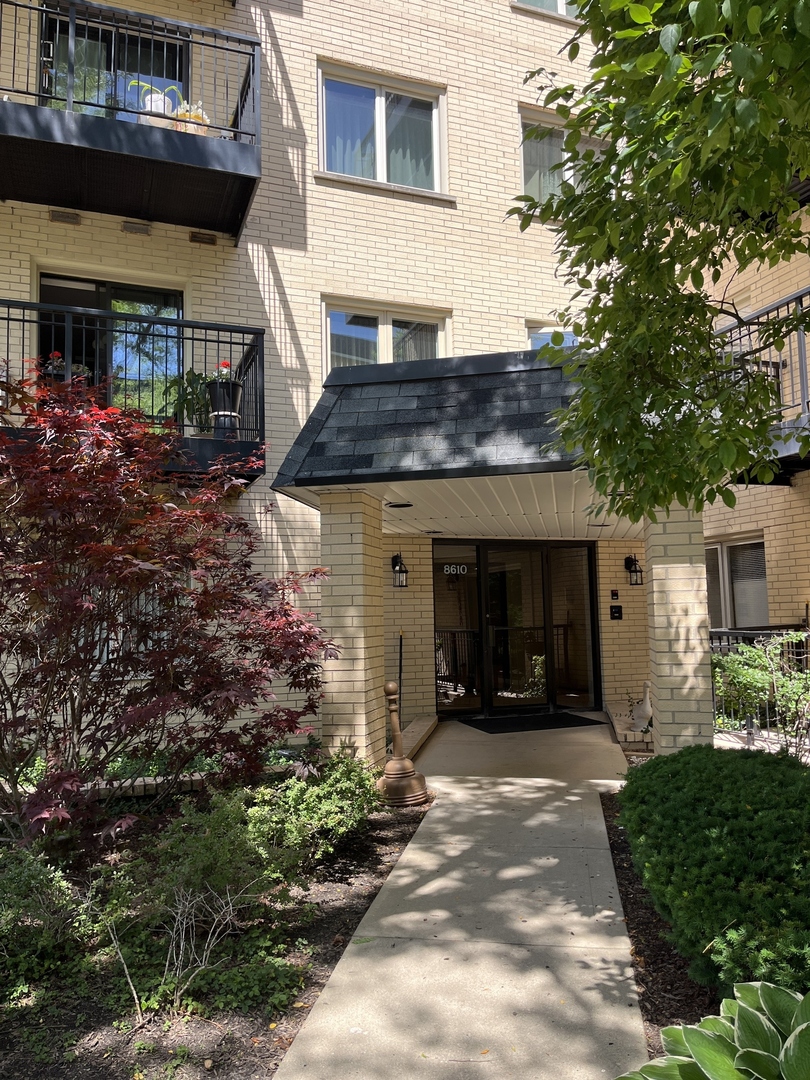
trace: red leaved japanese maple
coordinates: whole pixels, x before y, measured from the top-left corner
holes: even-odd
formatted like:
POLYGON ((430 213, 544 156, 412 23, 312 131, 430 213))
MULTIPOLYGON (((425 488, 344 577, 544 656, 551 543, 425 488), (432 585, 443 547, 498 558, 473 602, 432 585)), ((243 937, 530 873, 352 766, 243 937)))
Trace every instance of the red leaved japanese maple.
POLYGON ((92 392, 77 386, 42 394, 22 406, 22 426, 0 427, 0 809, 17 829, 35 831, 76 812, 91 784, 121 755, 148 760, 160 751, 165 775, 176 776, 199 754, 218 755, 224 772, 243 776, 258 771, 266 747, 316 711, 321 693, 320 660, 333 649, 320 629, 292 603, 304 583, 321 577, 321 570, 270 580, 252 569, 259 538, 248 522, 225 506, 239 484, 222 464, 190 486, 188 476, 173 479, 163 468, 177 447, 166 434, 156 432, 137 414, 99 406, 92 392), (45 761, 45 774, 32 792, 31 769, 45 761), (285 687, 285 706, 275 703, 273 686, 285 687))

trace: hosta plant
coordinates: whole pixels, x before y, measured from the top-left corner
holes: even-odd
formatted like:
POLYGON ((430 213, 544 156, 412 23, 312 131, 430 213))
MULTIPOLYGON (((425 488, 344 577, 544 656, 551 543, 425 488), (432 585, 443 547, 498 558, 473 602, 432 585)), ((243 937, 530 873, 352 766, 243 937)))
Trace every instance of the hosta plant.
POLYGON ((721 1002, 721 1016, 708 1016, 695 1025, 686 1024, 662 1029, 661 1036, 666 1055, 644 1064, 637 1070, 625 1074, 618 1080, 810 1080, 810 993, 804 996, 768 982, 747 982, 734 985, 734 997, 721 1002))

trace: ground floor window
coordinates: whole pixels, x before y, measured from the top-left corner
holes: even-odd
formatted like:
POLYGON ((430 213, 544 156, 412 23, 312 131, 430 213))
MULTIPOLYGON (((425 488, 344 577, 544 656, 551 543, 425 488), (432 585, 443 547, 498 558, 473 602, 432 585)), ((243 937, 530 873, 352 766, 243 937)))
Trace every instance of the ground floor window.
POLYGON ((441 712, 480 711, 496 713, 526 707, 595 707, 597 695, 592 545, 569 543, 467 543, 452 541, 435 541, 433 561, 437 705, 441 712))
POLYGON ((756 628, 769 626, 767 585, 764 542, 760 540, 746 540, 706 545, 706 558, 709 615, 711 628, 756 628))

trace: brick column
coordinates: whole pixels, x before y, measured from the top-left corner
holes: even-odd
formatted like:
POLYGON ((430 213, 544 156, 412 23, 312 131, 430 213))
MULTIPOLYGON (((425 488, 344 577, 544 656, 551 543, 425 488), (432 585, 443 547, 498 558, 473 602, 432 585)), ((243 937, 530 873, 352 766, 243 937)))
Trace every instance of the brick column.
POLYGON ((340 658, 325 663, 326 696, 321 708, 323 741, 326 748, 337 749, 342 740, 355 746, 359 755, 378 763, 385 758, 386 719, 384 653, 384 614, 385 554, 382 542, 382 509, 380 501, 359 491, 321 494, 321 562, 329 569, 330 577, 323 583, 321 624, 340 647, 340 658))
POLYGON ((680 507, 672 507, 668 518, 662 514, 658 523, 645 522, 646 564, 644 568, 648 589, 648 616, 655 753, 672 753, 691 743, 711 742, 713 731, 708 609, 702 521, 700 515, 680 507))

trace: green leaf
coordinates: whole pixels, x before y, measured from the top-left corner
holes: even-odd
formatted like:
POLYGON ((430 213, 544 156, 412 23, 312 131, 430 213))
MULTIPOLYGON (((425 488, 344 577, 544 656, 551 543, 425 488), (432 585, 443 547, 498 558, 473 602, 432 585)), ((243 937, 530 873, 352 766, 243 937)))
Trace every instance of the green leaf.
POLYGON ((748 27, 751 34, 757 34, 760 28, 762 16, 762 11, 761 7, 754 5, 748 9, 746 17, 748 27))
POLYGON ((627 9, 633 22, 642 25, 648 25, 652 20, 651 12, 648 8, 640 4, 635 3, 631 3, 627 9))
POLYGON ((557 347, 561 347, 564 343, 565 339, 563 332, 556 330, 551 333, 551 344, 557 347))
POLYGON ((749 131, 757 125, 759 121, 759 109, 756 103, 750 98, 742 98, 737 101, 735 108, 735 115, 740 126, 744 131, 749 131))
POLYGON ((721 1017, 736 1017, 739 1006, 739 1002, 732 998, 726 998, 721 1001, 720 1010, 721 1017))
POLYGON ((780 1064, 778 1058, 762 1051, 751 1049, 746 1049, 738 1053, 735 1059, 735 1067, 748 1070, 753 1073, 755 1077, 760 1077, 764 1080, 781 1080, 780 1064))
POLYGON ((731 470, 734 466, 737 459, 737 448, 735 444, 729 440, 723 440, 718 447, 718 453, 721 461, 726 469, 731 470))
POLYGON ((719 492, 722 500, 726 506, 733 509, 736 505, 736 494, 729 488, 720 488, 719 492))
POLYGON ((797 1028, 802 1025, 810 1022, 810 993, 802 998, 798 1005, 794 1014, 793 1021, 792 1030, 797 1028))
POLYGON ((657 65, 661 57, 659 52, 656 51, 643 54, 637 58, 635 63, 636 69, 644 74, 651 72, 657 65))
POLYGON ((698 37, 705 37, 713 33, 716 27, 718 15, 718 8, 716 0, 697 0, 697 2, 689 4, 689 11, 698 37))
POLYGON ((704 281, 702 272, 697 267, 691 270, 690 278, 691 282, 696 291, 702 290, 704 281))
POLYGON ((762 64, 762 57, 758 52, 737 41, 731 48, 729 53, 732 69, 735 75, 742 79, 750 79, 755 77, 762 64))
POLYGON ((714 1016, 708 1016, 699 1022, 698 1027, 704 1030, 710 1031, 721 1035, 733 1043, 734 1040, 734 1025, 730 1020, 724 1017, 714 1016))
POLYGON ((751 1008, 742 1002, 739 1007, 734 1027, 735 1041, 737 1046, 741 1049, 749 1049, 758 1050, 777 1057, 782 1049, 782 1040, 774 1025, 757 1010, 751 1008))
POLYGON ((735 1068, 733 1063, 736 1053, 734 1046, 726 1039, 719 1035, 704 1031, 692 1026, 683 1026, 684 1037, 691 1054, 709 1080, 749 1080, 735 1068))
POLYGON ((793 57, 793 48, 788 42, 780 41, 773 46, 771 55, 775 64, 782 68, 786 68, 790 67, 793 57))
POLYGON ((662 1058, 655 1059, 640 1067, 639 1071, 646 1080, 706 1080, 705 1075, 701 1069, 691 1057, 685 1056, 668 1055, 662 1058))
POLYGON ((762 984, 758 982, 736 983, 733 988, 736 999, 750 1008, 756 1009, 760 1009, 762 1005, 759 992, 762 984))
POLYGON ((794 9, 794 19, 796 27, 801 34, 806 37, 810 37, 810 6, 803 0, 799 0, 794 9))
POLYGON ((660 1035, 665 1053, 673 1055, 684 1056, 689 1056, 689 1051, 680 1026, 671 1026, 661 1029, 660 1035))
POLYGON ((810 1022, 796 1028, 788 1038, 780 1056, 781 1072, 785 1080, 806 1080, 810 1075, 810 1022))
POLYGON ((682 31, 681 24, 673 23, 665 26, 661 31, 659 35, 659 43, 664 52, 669 56, 673 56, 678 47, 682 31))
POLYGON ((759 993, 762 1005, 767 1015, 777 1028, 787 1035, 794 1029, 794 1018, 798 1005, 802 999, 801 995, 794 992, 764 981, 760 986, 759 993))

